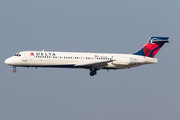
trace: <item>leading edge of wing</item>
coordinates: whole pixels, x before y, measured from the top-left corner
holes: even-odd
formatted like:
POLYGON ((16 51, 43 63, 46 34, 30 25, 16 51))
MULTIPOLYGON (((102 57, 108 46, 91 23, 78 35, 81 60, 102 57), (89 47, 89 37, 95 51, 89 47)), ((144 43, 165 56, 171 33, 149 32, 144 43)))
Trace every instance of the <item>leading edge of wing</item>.
POLYGON ((101 69, 107 66, 109 64, 106 64, 115 60, 110 60, 108 61, 95 62, 85 63, 78 63, 73 66, 75 66, 79 67, 84 66, 82 67, 86 66, 90 67, 94 67, 98 69, 101 69))

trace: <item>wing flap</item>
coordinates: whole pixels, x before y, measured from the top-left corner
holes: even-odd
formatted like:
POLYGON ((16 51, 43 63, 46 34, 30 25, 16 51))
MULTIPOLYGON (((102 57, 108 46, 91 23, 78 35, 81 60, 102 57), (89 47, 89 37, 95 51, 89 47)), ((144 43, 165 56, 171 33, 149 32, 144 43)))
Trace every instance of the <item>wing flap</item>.
POLYGON ((93 67, 97 69, 101 69, 107 66, 109 62, 115 61, 114 60, 110 60, 108 61, 95 62, 87 63, 78 63, 74 65, 76 66, 80 66, 93 67))

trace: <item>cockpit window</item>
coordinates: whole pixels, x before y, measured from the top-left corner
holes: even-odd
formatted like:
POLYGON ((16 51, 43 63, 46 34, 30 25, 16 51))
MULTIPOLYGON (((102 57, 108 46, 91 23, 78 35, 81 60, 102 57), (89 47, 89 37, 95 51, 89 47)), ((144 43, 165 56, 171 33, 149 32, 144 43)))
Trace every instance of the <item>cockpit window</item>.
POLYGON ((13 56, 21 56, 21 54, 17 53, 13 56))

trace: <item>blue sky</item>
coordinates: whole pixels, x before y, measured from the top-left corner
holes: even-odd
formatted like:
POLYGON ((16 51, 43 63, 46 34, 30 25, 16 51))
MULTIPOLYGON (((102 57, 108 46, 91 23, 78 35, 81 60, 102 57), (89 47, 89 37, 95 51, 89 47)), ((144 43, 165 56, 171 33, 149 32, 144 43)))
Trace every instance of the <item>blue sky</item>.
POLYGON ((78 0, 74 1, 54 0, 50 1, 44 0, 29 1, 17 0, 2 0, 0 3, 0 27, 1 67, 0 72, 1 76, 0 83, 0 119, 5 120, 30 120, 34 119, 43 120, 56 119, 71 120, 108 120, 110 119, 117 120, 121 119, 126 120, 153 120, 157 120, 161 119, 166 120, 173 119, 177 120, 180 119, 180 102, 179 62, 180 58, 178 49, 180 44, 179 40, 180 22, 179 9, 180 1, 176 0, 153 0, 149 1, 139 0, 134 1, 132 0, 115 0, 111 1, 103 0, 94 0, 88 1, 78 0), (89 76, 89 71, 81 69, 63 69, 41 68, 17 68, 17 74, 12 72, 13 68, 4 64, 4 60, 17 52, 27 50, 36 50, 61 51, 119 53, 132 53, 140 49, 147 41, 152 36, 168 36, 172 39, 177 40, 163 46, 163 47, 156 56, 158 59, 158 64, 146 65, 130 69, 111 71, 102 70, 94 77, 89 76))

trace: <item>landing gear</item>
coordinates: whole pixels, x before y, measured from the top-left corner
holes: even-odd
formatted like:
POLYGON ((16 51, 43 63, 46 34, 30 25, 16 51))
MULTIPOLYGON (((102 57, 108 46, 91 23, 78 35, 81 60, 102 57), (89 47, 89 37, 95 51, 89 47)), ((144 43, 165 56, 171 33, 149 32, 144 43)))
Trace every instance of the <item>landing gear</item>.
POLYGON ((13 70, 14 73, 18 71, 16 71, 16 66, 13 66, 14 69, 13 70))
POLYGON ((97 72, 97 69, 93 67, 90 69, 91 73, 90 71, 90 76, 93 76, 97 74, 96 70, 97 72))
POLYGON ((16 71, 16 69, 13 69, 14 74, 16 71))
POLYGON ((90 74, 90 76, 93 76, 97 74, 97 72, 95 71, 91 71, 90 74))

